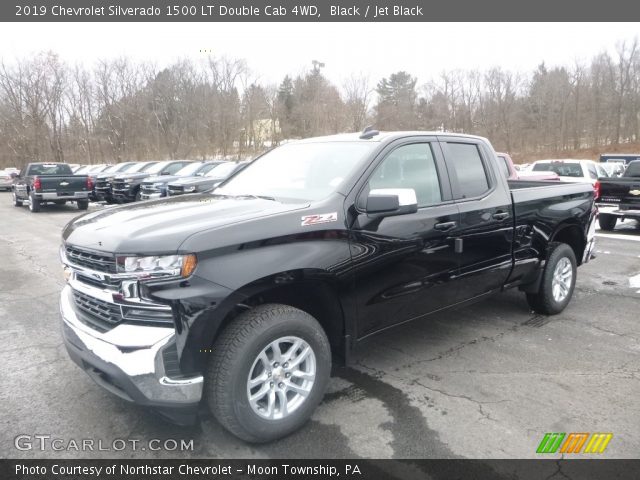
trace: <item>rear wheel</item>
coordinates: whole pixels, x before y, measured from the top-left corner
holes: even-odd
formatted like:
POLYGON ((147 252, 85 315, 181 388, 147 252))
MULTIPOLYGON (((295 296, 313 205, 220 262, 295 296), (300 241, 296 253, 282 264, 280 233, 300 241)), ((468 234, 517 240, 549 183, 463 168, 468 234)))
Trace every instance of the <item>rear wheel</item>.
POLYGON ((549 315, 553 315, 562 312, 566 307, 570 301, 574 290, 576 280, 577 266, 575 254, 573 250, 569 245, 562 243, 552 243, 543 274, 539 290, 537 293, 527 293, 527 300, 531 308, 538 313, 549 315))
POLYGON ((18 198, 15 191, 12 191, 12 197, 13 203, 15 207, 22 207, 23 205, 23 201, 19 199, 18 198))
POLYGON ((32 213, 36 213, 40 211, 41 209, 41 204, 39 200, 37 199, 33 193, 32 192, 29 196, 30 200, 29 205, 29 209, 32 213))
POLYGON ((87 210, 88 208, 89 203, 88 200, 77 200, 76 202, 79 210, 87 210))
POLYGON ((609 231, 613 231, 617 222, 617 218, 615 215, 605 214, 599 214, 598 219, 599 225, 602 230, 609 231))
POLYGON ((238 437, 249 442, 266 442, 286 436, 301 427, 309 418, 323 397, 329 377, 331 366, 331 354, 328 340, 324 331, 318 322, 306 312, 286 305, 266 304, 257 307, 240 315, 223 331, 214 344, 205 384, 205 394, 212 413, 225 428, 238 437))

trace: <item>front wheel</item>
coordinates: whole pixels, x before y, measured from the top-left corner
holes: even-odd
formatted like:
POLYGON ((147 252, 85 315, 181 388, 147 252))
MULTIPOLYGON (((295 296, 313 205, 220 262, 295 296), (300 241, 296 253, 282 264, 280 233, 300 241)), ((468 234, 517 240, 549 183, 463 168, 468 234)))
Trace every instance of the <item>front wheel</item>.
POLYGON ((266 442, 286 436, 301 427, 312 414, 324 395, 331 369, 331 353, 327 336, 318 322, 306 312, 290 306, 275 304, 264 304, 240 315, 223 331, 214 344, 206 378, 205 393, 209 407, 221 425, 238 437, 249 442, 266 442))
POLYGON ((598 218, 598 222, 601 229, 607 231, 613 231, 615 227, 617 222, 617 218, 615 215, 605 214, 599 214, 598 218))
POLYGON ((553 315, 562 312, 566 307, 571 299, 575 286, 577 271, 577 264, 575 254, 573 250, 569 245, 562 243, 554 243, 549 246, 550 250, 544 270, 539 290, 537 293, 527 293, 527 300, 530 306, 535 312, 547 315, 553 315))

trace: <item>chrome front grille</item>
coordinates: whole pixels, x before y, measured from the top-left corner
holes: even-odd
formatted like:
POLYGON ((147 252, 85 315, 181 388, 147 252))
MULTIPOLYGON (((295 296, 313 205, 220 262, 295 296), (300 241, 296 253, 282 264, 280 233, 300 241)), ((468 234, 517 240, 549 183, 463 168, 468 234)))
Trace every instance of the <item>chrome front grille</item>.
POLYGON ((73 296, 75 304, 79 310, 86 314, 82 319, 87 323, 101 331, 106 331, 114 327, 123 320, 120 306, 100 300, 73 289, 73 296))
POLYGON ((116 273, 116 260, 114 256, 84 250, 69 246, 65 246, 65 253, 70 263, 83 267, 105 273, 116 273))
POLYGON ((159 193, 160 191, 160 189, 156 186, 149 184, 144 184, 141 186, 141 190, 145 193, 151 193, 149 194, 155 193, 159 193))
POLYGON ((179 195, 184 193, 184 188, 181 186, 175 186, 169 185, 167 190, 168 190, 169 195, 179 195))

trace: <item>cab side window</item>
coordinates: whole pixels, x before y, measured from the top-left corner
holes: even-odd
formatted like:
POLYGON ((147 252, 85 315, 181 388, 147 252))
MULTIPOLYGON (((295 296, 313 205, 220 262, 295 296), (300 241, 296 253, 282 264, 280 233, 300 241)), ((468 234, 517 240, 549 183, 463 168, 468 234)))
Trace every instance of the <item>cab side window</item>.
POLYGON ((490 185, 485 167, 477 145, 470 143, 460 143, 448 142, 447 145, 448 154, 446 159, 448 168, 451 174, 456 177, 459 191, 455 197, 459 199, 478 197, 489 191, 490 185))
POLYGON ((419 207, 437 204, 442 201, 442 196, 438 174, 431 146, 427 143, 415 143, 401 146, 392 151, 375 170, 369 181, 369 190, 399 188, 412 188, 415 192, 419 207))

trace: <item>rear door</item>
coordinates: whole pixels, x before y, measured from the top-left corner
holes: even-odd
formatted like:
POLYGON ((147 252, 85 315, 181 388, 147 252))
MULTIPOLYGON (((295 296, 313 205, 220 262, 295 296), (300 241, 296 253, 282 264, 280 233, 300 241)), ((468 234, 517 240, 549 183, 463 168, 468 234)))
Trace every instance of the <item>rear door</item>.
POLYGON ((457 207, 451 198, 451 192, 441 152, 434 137, 414 137, 391 144, 381 155, 381 159, 360 190, 356 202, 357 207, 360 212, 358 225, 351 232, 351 245, 358 312, 358 336, 362 336, 395 324, 410 320, 453 304, 458 295, 457 288, 452 281, 456 276, 458 256, 454 253, 454 240, 450 234, 459 221, 457 207), (379 218, 370 218, 362 212, 369 191, 373 190, 411 188, 416 192, 418 212, 411 214, 379 218))
POLYGON ((506 180, 497 170, 494 156, 484 143, 473 139, 439 136, 450 179, 453 198, 457 205, 460 213, 460 220, 453 234, 458 240, 458 257, 460 269, 458 279, 460 300, 466 300, 501 288, 509 275, 512 265, 513 221, 512 200, 506 180))

